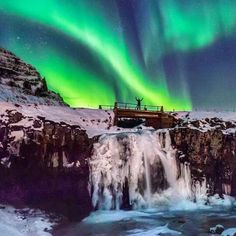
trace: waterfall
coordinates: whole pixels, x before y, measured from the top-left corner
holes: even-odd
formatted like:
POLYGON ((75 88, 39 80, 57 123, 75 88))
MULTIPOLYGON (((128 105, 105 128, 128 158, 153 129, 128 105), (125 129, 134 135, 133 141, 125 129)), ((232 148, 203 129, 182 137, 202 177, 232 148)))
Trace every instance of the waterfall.
POLYGON ((172 146, 169 131, 145 131, 133 133, 108 134, 101 136, 98 142, 94 144, 93 154, 89 162, 90 170, 90 183, 93 206, 97 209, 120 209, 124 203, 125 194, 129 194, 129 204, 134 208, 146 208, 169 204, 175 204, 183 200, 196 201, 200 201, 206 194, 205 182, 192 184, 190 168, 188 163, 180 164, 176 159, 176 151, 172 146), (124 192, 124 186, 128 182, 128 192, 124 192))

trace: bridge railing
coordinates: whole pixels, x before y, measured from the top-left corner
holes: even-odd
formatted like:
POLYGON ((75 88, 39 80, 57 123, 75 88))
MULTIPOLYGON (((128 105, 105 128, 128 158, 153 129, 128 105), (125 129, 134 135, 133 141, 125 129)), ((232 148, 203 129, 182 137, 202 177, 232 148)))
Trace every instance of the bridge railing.
POLYGON ((113 110, 114 109, 114 105, 99 105, 99 109, 108 110, 113 110))
POLYGON ((104 109, 109 110, 109 109, 111 110, 115 108, 120 109, 135 110, 139 110, 146 111, 144 110, 151 111, 161 111, 159 112, 163 111, 163 106, 157 106, 149 105, 145 105, 145 104, 140 106, 139 108, 137 105, 138 104, 131 103, 115 102, 114 106, 110 105, 99 105, 99 109, 104 109))

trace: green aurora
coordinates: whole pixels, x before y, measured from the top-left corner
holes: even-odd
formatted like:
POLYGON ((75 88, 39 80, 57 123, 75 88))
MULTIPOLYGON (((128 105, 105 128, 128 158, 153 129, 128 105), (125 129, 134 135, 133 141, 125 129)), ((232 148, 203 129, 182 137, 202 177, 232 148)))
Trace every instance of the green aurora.
POLYGON ((53 90, 61 94, 66 102, 75 107, 81 106, 96 107, 100 104, 111 104, 116 100, 128 102, 133 102, 135 96, 143 97, 145 104, 156 105, 164 105, 165 109, 192 110, 192 101, 185 71, 185 56, 196 51, 204 50, 223 38, 235 35, 236 19, 236 0, 201 0, 197 1, 177 0, 88 0, 43 0, 39 1, 21 0, 1 0, 0 5, 1 20, 8 21, 8 25, 2 31, 5 35, 0 35, 1 46, 5 47, 36 67, 42 75, 46 77, 49 87, 53 90), (171 55, 175 55, 178 66, 174 74, 175 78, 175 86, 170 86, 171 79, 163 59, 171 55))

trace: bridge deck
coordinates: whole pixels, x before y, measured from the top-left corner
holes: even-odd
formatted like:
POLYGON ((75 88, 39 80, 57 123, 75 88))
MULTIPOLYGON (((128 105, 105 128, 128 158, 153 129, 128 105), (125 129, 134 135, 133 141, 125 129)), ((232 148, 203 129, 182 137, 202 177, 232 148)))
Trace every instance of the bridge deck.
POLYGON ((118 121, 123 118, 140 119, 145 119, 145 125, 147 126, 151 126, 157 129, 164 128, 169 128, 173 126, 174 122, 174 117, 164 111, 163 106, 158 106, 142 105, 138 106, 137 104, 115 102, 114 106, 110 105, 101 105, 100 104, 99 109, 113 109, 114 113, 114 125, 118 126, 118 121))
POLYGON ((137 104, 123 103, 118 103, 116 102, 114 106, 114 115, 115 113, 114 121, 114 125, 118 125, 118 123, 119 119, 123 118, 140 119, 145 119, 145 125, 148 126, 152 126, 157 129, 162 128, 169 128, 173 126, 174 120, 173 116, 169 115, 169 114, 164 112, 163 110, 163 106, 146 106, 148 105, 139 106, 138 108, 137 104))

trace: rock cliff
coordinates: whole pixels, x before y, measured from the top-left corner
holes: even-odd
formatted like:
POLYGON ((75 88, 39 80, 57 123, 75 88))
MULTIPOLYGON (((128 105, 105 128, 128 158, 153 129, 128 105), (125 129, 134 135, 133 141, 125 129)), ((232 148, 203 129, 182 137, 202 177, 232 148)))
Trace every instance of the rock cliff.
POLYGON ((92 136, 106 131, 108 132, 112 122, 112 119, 109 111, 86 109, 74 109, 64 106, 29 105, 21 104, 15 104, 7 102, 0 102, 0 201, 15 204, 23 204, 37 206, 59 212, 71 217, 84 217, 91 209, 91 200, 88 189, 89 171, 88 160, 91 154, 95 140, 92 136))
POLYGON ((209 189, 209 194, 219 193, 222 197, 222 194, 236 195, 236 181, 235 177, 236 173, 236 165, 235 148, 236 140, 235 135, 231 134, 225 134, 221 131, 217 130, 205 132, 187 128, 180 128, 172 131, 173 145, 179 150, 178 157, 182 163, 185 161, 189 162, 193 177, 196 179, 200 179, 206 177, 209 189))
MULTIPOLYGON (((172 142, 173 146, 178 149, 178 159, 182 162, 189 161, 192 174, 194 178, 199 180, 206 178, 210 195, 215 193, 231 195, 236 196, 236 155, 235 157, 236 149, 236 143, 235 114, 233 113, 220 114, 214 113, 207 113, 204 118, 187 119, 182 117, 179 121, 178 127, 171 130, 172 142), (217 117, 217 115, 222 117, 217 117)), ((189 116, 190 113, 186 115, 189 116)))
POLYGON ((65 105, 61 97, 57 94, 53 92, 48 90, 46 80, 38 73, 34 67, 24 62, 14 54, 4 49, 0 48, 0 101, 5 101, 26 103, 27 104, 31 103, 36 104, 59 105, 65 105))
POLYGON ((71 217, 86 215, 91 208, 87 186, 89 176, 88 171, 87 159, 90 155, 92 144, 85 131, 80 129, 78 125, 69 125, 65 123, 57 123, 51 120, 47 120, 43 117, 26 117, 14 109, 6 111, 0 119, 0 157, 1 161, 0 168, 0 201, 14 204, 31 205, 60 212, 71 217))

